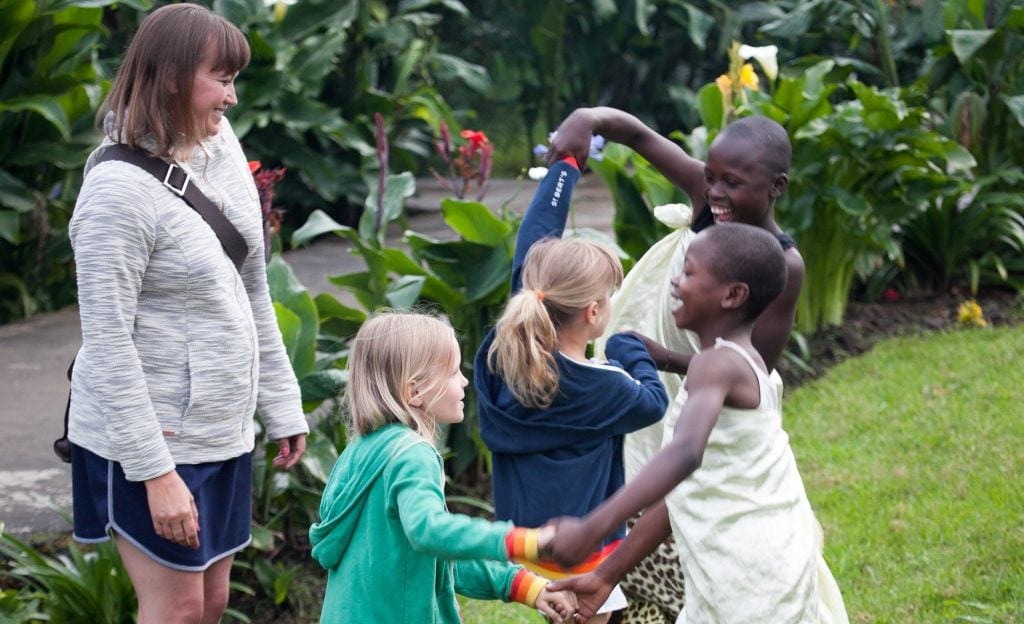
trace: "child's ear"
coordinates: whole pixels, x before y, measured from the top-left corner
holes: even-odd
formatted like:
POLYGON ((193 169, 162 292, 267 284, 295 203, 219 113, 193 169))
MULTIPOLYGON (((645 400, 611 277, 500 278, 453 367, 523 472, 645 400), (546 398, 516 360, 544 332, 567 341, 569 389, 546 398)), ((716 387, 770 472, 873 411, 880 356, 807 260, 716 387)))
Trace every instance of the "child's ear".
POLYGON ((729 285, 721 304, 723 308, 733 310, 744 307, 749 297, 749 285, 743 282, 734 282, 729 285))
POLYGON ((781 196, 788 187, 788 175, 785 173, 779 173, 774 176, 770 193, 772 199, 774 200, 781 196))
POLYGON ((596 301, 589 303, 584 310, 584 317, 586 322, 591 325, 596 323, 599 316, 600 308, 600 303, 596 301))
POLYGON ((406 387, 406 399, 409 405, 419 408, 423 406, 423 401, 422 390, 419 385, 411 381, 406 387))

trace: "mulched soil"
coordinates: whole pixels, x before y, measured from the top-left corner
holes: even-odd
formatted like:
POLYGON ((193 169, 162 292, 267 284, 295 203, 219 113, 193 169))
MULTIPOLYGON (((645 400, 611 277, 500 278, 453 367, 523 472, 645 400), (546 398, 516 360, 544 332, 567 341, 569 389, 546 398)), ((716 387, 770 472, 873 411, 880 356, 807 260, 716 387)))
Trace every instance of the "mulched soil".
MULTIPOLYGON (((843 324, 820 331, 808 341, 811 354, 809 361, 814 372, 810 373, 789 362, 780 362, 778 368, 788 390, 821 376, 831 367, 844 359, 864 353, 879 341, 889 337, 918 335, 929 332, 951 330, 958 327, 958 312, 960 305, 971 297, 955 291, 875 303, 850 302, 843 324)), ((990 326, 1019 325, 1024 319, 1024 299, 1017 293, 1004 290, 990 289, 978 293, 975 299, 982 309, 984 317, 990 326)))

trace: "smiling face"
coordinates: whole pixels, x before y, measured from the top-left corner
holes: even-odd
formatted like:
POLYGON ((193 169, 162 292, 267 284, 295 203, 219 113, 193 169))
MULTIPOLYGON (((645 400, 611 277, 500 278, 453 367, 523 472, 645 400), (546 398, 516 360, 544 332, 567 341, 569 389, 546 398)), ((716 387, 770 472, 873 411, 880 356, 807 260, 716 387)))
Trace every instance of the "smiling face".
POLYGON ((716 222, 738 222, 768 228, 773 221, 772 208, 774 201, 783 191, 788 180, 785 174, 772 173, 763 156, 764 148, 747 138, 726 132, 719 136, 710 148, 704 171, 705 177, 704 188, 705 198, 716 222))
POLYGON ((227 108, 237 104, 234 81, 238 73, 214 68, 214 54, 211 46, 197 70, 193 80, 191 98, 191 111, 201 132, 206 132, 200 138, 206 138, 218 134, 220 123, 227 108))
POLYGON ((671 279, 673 304, 672 312, 676 327, 683 329, 688 329, 699 333, 700 328, 717 317, 721 311, 721 302, 728 289, 728 283, 720 279, 712 270, 711 243, 703 236, 698 236, 692 241, 687 250, 682 273, 671 279))

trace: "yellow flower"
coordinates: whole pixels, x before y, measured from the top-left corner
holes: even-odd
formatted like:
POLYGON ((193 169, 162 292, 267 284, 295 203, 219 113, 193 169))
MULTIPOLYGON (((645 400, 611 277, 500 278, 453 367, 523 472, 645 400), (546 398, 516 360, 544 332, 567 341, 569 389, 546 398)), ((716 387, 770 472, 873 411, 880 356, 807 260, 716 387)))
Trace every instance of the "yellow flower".
POLYGON ((722 74, 714 81, 720 92, 721 96, 722 105, 724 113, 722 120, 723 126, 733 110, 732 82, 731 78, 726 74, 722 74))
POLYGON ((727 74, 722 74, 714 81, 722 94, 724 100, 730 100, 732 93, 732 81, 727 74))
POLYGON ((962 303, 959 307, 957 318, 960 325, 964 327, 987 327, 987 322, 984 317, 983 311, 981 307, 975 300, 971 299, 962 303))
POLYGON ((742 87, 746 87, 757 92, 759 85, 759 79, 751 63, 744 63, 742 66, 740 71, 739 82, 742 87))

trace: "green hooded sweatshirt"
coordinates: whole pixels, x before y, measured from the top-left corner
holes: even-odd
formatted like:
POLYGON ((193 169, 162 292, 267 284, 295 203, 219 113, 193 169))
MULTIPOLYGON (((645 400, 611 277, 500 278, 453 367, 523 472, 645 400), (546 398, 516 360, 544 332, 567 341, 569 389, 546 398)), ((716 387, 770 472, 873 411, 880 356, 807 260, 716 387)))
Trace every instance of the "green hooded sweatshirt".
POLYGON ((523 567, 508 563, 505 536, 514 527, 508 522, 492 522, 448 512, 443 491, 443 466, 441 457, 428 442, 404 425, 392 424, 352 440, 337 461, 324 491, 320 507, 321 522, 311 525, 312 556, 329 572, 321 619, 321 624, 457 624, 461 621, 455 593, 473 598, 510 600, 513 580, 523 567))

